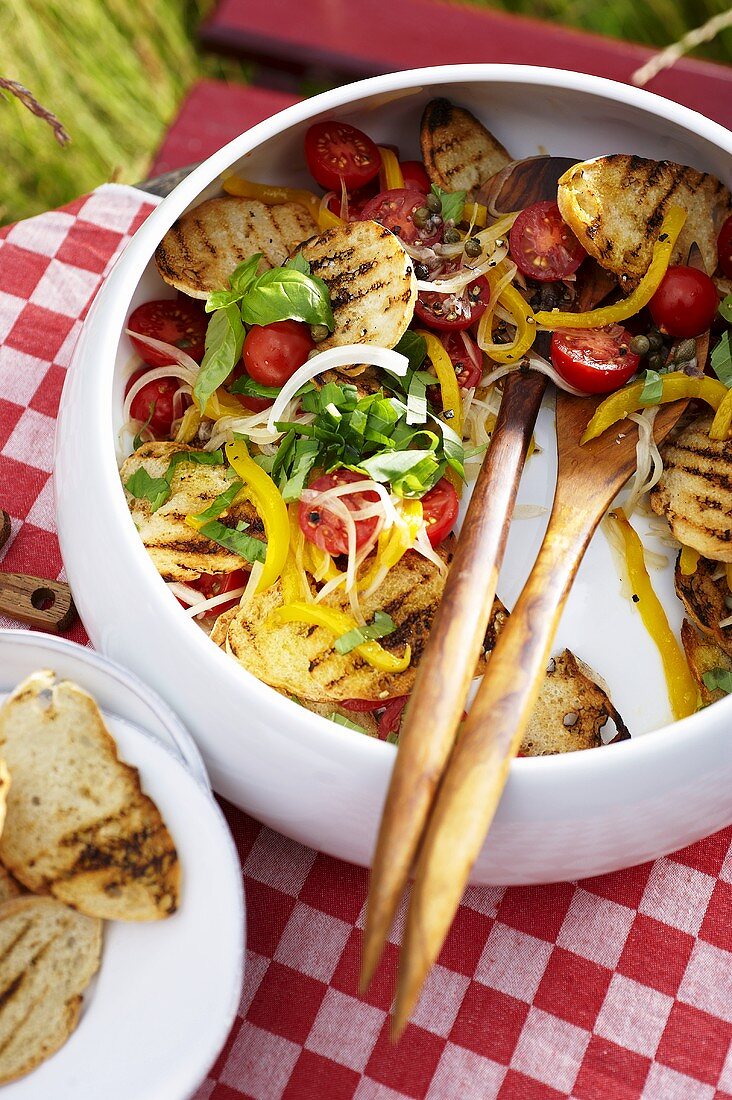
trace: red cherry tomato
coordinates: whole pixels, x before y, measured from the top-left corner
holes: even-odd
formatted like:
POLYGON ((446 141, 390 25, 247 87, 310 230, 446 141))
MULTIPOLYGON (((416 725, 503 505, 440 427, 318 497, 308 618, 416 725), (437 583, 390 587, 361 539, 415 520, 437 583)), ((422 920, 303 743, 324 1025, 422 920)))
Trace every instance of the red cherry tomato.
POLYGON ((732 279, 732 215, 730 215, 723 224, 718 239, 718 267, 723 276, 732 279))
POLYGON ((554 366, 565 381, 587 393, 603 393, 615 390, 622 386, 638 369, 640 357, 629 349, 631 334, 620 325, 613 325, 605 328, 554 332, 551 342, 551 358, 554 366))
MULTIPOLYGON (((173 345, 184 351, 199 363, 203 357, 208 317, 201 310, 199 304, 181 298, 174 300, 148 301, 133 311, 128 322, 129 329, 173 345)), ((137 352, 150 367, 167 366, 174 361, 169 355, 150 348, 132 336, 131 340, 137 352)))
MULTIPOLYGON (((149 422, 148 426, 157 438, 169 436, 174 418, 174 396, 179 387, 178 379, 168 377, 151 381, 141 388, 131 403, 130 414, 132 419, 145 423, 149 422)), ((126 388, 127 393, 137 381, 145 375, 146 371, 138 371, 130 380, 126 388)))
MULTIPOLYGON (((306 538, 317 546, 334 556, 348 552, 348 539, 345 521, 335 512, 327 507, 318 507, 301 501, 299 508, 299 524, 306 538)), ((349 484, 368 480, 364 475, 345 469, 341 469, 314 479, 309 488, 319 493, 339 485, 349 484)), ((378 494, 372 490, 364 492, 353 492, 339 498, 350 511, 357 511, 379 500, 378 494)), ((377 517, 355 520, 356 532, 356 547, 360 548, 369 540, 377 525, 377 517)))
POLYGON ((510 253, 519 270, 525 275, 541 281, 549 281, 564 278, 577 270, 586 254, 580 243, 563 220, 556 202, 544 201, 533 204, 521 212, 510 230, 509 241, 510 253))
MULTIPOLYGON (((377 179, 364 187, 348 193, 348 207, 349 221, 359 220, 364 207, 374 196, 377 192, 377 179)), ((341 190, 339 186, 327 203, 327 210, 341 218, 341 190)))
MULTIPOLYGON (((415 307, 415 311, 420 320, 430 327, 442 331, 458 331, 468 328, 482 316, 490 299, 490 287, 484 276, 480 276, 459 294, 444 294, 434 291, 420 291, 415 307)), ((448 274, 457 268, 457 263, 453 263, 441 274, 448 274)))
POLYGON ((412 160, 414 161, 405 161, 400 163, 402 174, 404 180, 405 188, 422 192, 426 195, 430 192, 431 186, 429 178, 421 161, 412 160))
POLYGON ((405 188, 387 190, 379 193, 364 206, 360 215, 360 220, 374 220, 388 229, 409 245, 420 241, 427 246, 441 238, 442 224, 423 229, 414 224, 412 217, 414 211, 425 206, 425 193, 405 188))
POLYGON ((440 544, 452 529, 458 516, 459 502, 456 491, 451 483, 445 478, 441 478, 434 487, 425 494, 421 499, 427 534, 431 544, 435 546, 440 544))
MULTIPOLYGON (((202 574, 197 581, 190 585, 203 594, 207 600, 227 592, 244 587, 248 581, 249 573, 241 568, 228 573, 202 574)), ((212 609, 217 615, 239 604, 240 597, 236 596, 232 600, 223 602, 212 609)))
POLYGON ((716 316, 719 300, 714 283, 705 273, 694 268, 685 266, 670 266, 649 303, 649 310, 656 325, 665 332, 674 337, 687 338, 698 336, 707 330, 716 316))
POLYGON ((247 372, 253 380, 263 385, 282 387, 306 360, 314 345, 308 326, 300 322, 288 320, 261 326, 252 326, 245 339, 243 349, 243 361, 247 372))
POLYGON ((442 343, 450 358, 455 369, 458 385, 464 389, 475 388, 481 380, 483 372, 482 365, 482 353, 475 343, 465 331, 449 331, 442 339, 442 343))
POLYGON ((377 146, 365 133, 346 123, 330 120, 312 125, 305 135, 305 156, 309 171, 316 181, 327 190, 340 190, 342 179, 349 190, 362 187, 377 175, 381 166, 381 161, 377 146))

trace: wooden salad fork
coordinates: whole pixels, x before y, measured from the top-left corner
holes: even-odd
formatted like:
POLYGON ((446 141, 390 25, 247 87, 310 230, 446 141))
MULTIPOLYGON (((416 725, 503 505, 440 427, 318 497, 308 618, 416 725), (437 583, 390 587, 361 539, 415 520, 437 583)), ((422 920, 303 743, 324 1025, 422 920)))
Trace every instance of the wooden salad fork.
MULTIPOLYGON (((25 623, 53 633, 62 632, 69 628, 77 618, 69 586, 63 582, 47 580, 22 574, 0 572, 0 612, 25 623)), ((0 550, 6 544, 11 532, 9 515, 0 508, 0 550)))
MULTIPOLYGON (((558 476, 554 502, 546 534, 534 566, 515 607, 502 630, 488 663, 488 668, 443 775, 420 847, 403 942, 392 1034, 400 1035, 414 1006, 427 973, 439 953, 500 800, 512 758, 516 755, 541 686, 561 612, 589 541, 614 498, 636 468, 637 429, 630 420, 581 447, 580 439, 598 403, 598 398, 576 398, 559 391, 557 397, 558 476)), ((687 405, 684 401, 660 407, 653 429, 657 443, 667 435, 687 405)), ((451 639, 459 637, 463 628, 449 602, 441 620, 451 639)), ((450 675, 450 668, 443 665, 442 676, 450 675)), ((421 780, 418 776, 411 777, 414 786, 421 780)))

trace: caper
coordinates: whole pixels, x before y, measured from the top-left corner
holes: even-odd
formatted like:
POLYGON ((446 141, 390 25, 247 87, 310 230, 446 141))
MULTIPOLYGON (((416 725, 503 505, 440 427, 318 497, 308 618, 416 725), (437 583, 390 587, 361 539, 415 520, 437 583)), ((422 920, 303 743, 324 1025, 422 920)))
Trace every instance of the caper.
POLYGON ((428 195, 426 200, 427 206, 430 212, 436 214, 440 214, 442 209, 441 199, 433 193, 428 195))
POLYGON ((417 279, 424 281, 429 279, 429 269, 427 265, 418 261, 414 268, 417 279))
POLYGON ((416 207, 411 216, 413 222, 417 227, 422 228, 426 227, 430 219, 430 211, 426 206, 416 207))
POLYGON ((645 335, 641 334, 633 337, 630 342, 630 349, 633 353, 642 357, 648 354, 651 346, 648 337, 645 335))
POLYGON ((445 244, 454 244, 460 242, 462 238, 460 232, 453 227, 449 227, 445 230, 444 237, 445 244))
POLYGON ((311 336, 314 342, 317 343, 321 342, 327 338, 329 334, 329 330, 327 326, 322 324, 311 325, 310 330, 311 336))
POLYGON ((660 350, 663 345, 663 338, 661 334, 658 330, 653 329, 649 331, 647 337, 651 350, 655 352, 660 350))
POLYGON ((464 250, 466 255, 474 258, 478 256, 482 253, 482 246, 480 241, 476 238, 471 238, 465 243, 464 250))
POLYGON ((662 369, 664 365, 664 357, 658 352, 654 352, 648 356, 648 367, 653 370, 658 371, 662 369))
POLYGON ((681 363, 689 362, 696 354, 696 344, 694 339, 685 339, 674 349, 674 362, 681 363))

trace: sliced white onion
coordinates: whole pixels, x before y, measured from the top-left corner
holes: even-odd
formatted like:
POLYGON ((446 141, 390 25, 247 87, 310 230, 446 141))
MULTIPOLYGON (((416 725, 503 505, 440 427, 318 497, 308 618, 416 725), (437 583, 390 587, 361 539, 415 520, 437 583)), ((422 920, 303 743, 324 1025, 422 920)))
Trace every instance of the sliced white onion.
POLYGON ((166 378, 173 378, 180 379, 183 369, 171 363, 171 365, 150 369, 141 377, 134 382, 126 396, 123 408, 123 414, 125 421, 133 419, 131 415, 131 406, 139 392, 151 382, 166 378))
POLYGON ((201 592, 181 582, 166 582, 169 589, 176 598, 190 606, 204 602, 206 598, 201 592))
POLYGON ((663 462, 653 432, 653 427, 659 406, 655 406, 638 413, 631 413, 628 418, 638 425, 638 440, 636 448, 636 469, 628 497, 624 503, 624 509, 629 519, 633 513, 641 498, 656 485, 663 473, 663 462))
POLYGON ((245 587, 243 586, 220 594, 193 605, 186 609, 185 613, 194 618, 204 614, 217 607, 234 599, 241 597, 245 591, 245 587))
POLYGON ((495 249, 485 260, 471 268, 463 267, 443 279, 435 280, 418 280, 417 285, 419 291, 426 291, 444 294, 453 294, 458 293, 477 279, 498 265, 507 256, 507 249, 504 245, 495 249))
POLYGON ((373 514, 370 508, 351 513, 355 519, 361 519, 372 518, 372 515, 383 515, 386 527, 391 527, 398 519, 395 508, 390 495, 382 484, 369 479, 361 481, 347 483, 322 490, 304 489, 300 499, 305 503, 316 507, 323 507, 331 500, 355 493, 363 493, 372 492, 377 494, 380 499, 378 506, 375 501, 373 507, 378 509, 373 514))
POLYGON ((264 566, 264 562, 256 561, 252 566, 249 577, 240 601, 240 607, 243 608, 250 604, 255 594, 264 566))
POLYGON ((729 626, 732 626, 732 615, 724 619, 719 621, 718 626, 723 629, 729 626))
POLYGON ((482 359, 479 354, 479 350, 477 346, 464 330, 460 330, 460 335, 464 344, 466 352, 474 366, 482 371, 483 367, 482 359))
MULTIPOLYGON (((540 356, 535 353, 530 352, 526 357, 528 364, 532 369, 549 377, 556 386, 575 396, 589 396, 586 392, 573 387, 562 378, 553 366, 540 356)), ((483 385, 489 385, 520 368, 520 363, 501 365, 487 375, 483 381, 483 385)))
POLYGON ((176 346, 140 333, 126 327, 125 331, 128 336, 134 336, 137 341, 152 349, 170 356, 172 363, 180 368, 180 372, 177 376, 183 378, 193 386, 200 369, 199 364, 189 355, 184 351, 176 346))
POLYGON ((282 419, 282 415, 287 405, 303 385, 325 371, 340 367, 356 365, 364 363, 387 369, 400 376, 406 375, 409 365, 408 358, 392 350, 367 344, 352 344, 330 348, 315 355, 299 368, 283 387, 269 412, 267 424, 269 430, 275 433, 275 424, 282 419))
POLYGON ((426 525, 424 523, 417 534, 413 548, 429 561, 436 565, 440 573, 444 575, 448 568, 446 564, 432 546, 427 535, 426 525))

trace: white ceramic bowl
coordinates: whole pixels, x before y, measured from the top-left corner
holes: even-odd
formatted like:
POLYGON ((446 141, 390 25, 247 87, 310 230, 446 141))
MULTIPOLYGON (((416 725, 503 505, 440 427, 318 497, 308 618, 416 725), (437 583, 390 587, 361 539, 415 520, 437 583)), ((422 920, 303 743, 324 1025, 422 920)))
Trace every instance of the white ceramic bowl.
MULTIPOLYGON (((290 702, 242 670, 187 619, 158 576, 128 515, 119 481, 115 446, 131 347, 121 333, 130 309, 164 290, 150 258, 162 235, 185 209, 218 192, 220 175, 233 169, 253 179, 308 185, 301 152, 304 131, 315 118, 341 117, 365 128, 376 140, 397 142, 406 156, 417 154, 419 114, 428 99, 443 94, 475 111, 517 157, 545 150, 579 158, 619 151, 689 163, 730 182, 732 134, 685 108, 640 90, 579 74, 527 67, 470 65, 399 73, 340 88, 296 105, 242 135, 196 169, 143 225, 98 296, 84 328, 64 392, 57 444, 56 485, 62 553, 81 615, 95 645, 144 676, 184 718, 203 752, 215 789, 269 825, 305 843, 362 865, 369 863, 394 755, 393 747, 334 725, 290 702)), ((476 882, 529 883, 587 876, 630 865, 686 845, 732 821, 731 699, 672 725, 659 660, 630 603, 620 596, 617 574, 602 535, 590 547, 561 624, 558 644, 569 645, 609 681, 613 698, 637 737, 608 749, 515 761, 497 818, 473 874, 476 882)), ((531 565, 545 520, 515 522, 498 591, 510 607, 531 565)), ((549 414, 545 412, 539 435, 549 449, 529 463, 520 499, 548 504, 555 475, 549 414)), ((668 574, 658 582, 677 626, 680 617, 668 574)))

